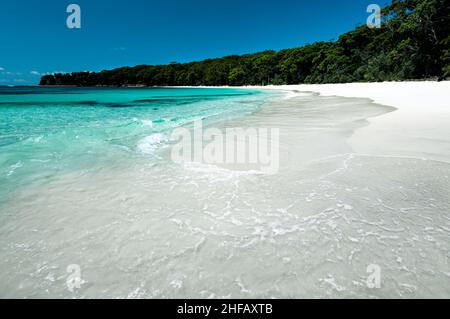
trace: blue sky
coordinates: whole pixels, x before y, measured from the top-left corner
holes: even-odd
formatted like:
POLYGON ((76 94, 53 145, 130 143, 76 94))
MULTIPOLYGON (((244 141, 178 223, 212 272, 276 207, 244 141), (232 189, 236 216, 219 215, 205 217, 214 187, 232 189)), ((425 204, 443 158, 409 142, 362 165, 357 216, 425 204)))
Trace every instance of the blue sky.
MULTIPOLYGON (((169 63, 173 61, 184 62, 233 54, 244 54, 270 49, 277 50, 325 40, 336 39, 339 34, 351 30, 359 23, 365 23, 367 16, 366 7, 375 0, 269 0, 107 0, 1 0, 0 8, 0 85, 13 84, 17 85, 38 83, 40 75, 47 73, 91 70, 96 71, 128 65, 169 63), (65 8, 72 3, 80 5, 82 12, 81 17, 82 29, 67 29, 66 22, 68 15, 65 8)), ((378 3, 382 6, 388 1, 384 0, 378 3)))

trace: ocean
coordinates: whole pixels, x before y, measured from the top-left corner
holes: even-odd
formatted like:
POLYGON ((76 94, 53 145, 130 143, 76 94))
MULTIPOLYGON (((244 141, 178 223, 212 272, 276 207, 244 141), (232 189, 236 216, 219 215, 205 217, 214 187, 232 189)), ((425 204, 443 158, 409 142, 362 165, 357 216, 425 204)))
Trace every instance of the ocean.
POLYGON ((43 183, 57 176, 74 170, 93 169, 112 167, 117 163, 129 165, 138 160, 152 161, 152 155, 157 149, 166 145, 171 131, 176 128, 185 126, 197 119, 201 119, 207 123, 212 123, 242 116, 256 111, 270 94, 254 90, 196 88, 107 88, 43 87, 0 87, 0 182, 2 186, 0 193, 0 203, 5 201, 12 192, 26 185, 43 183))
POLYGON ((369 119, 396 113, 394 108, 375 104, 368 99, 345 98, 293 91, 289 96, 249 89, 31 88, 1 88, 0 100, 0 298, 404 298, 450 297, 450 251, 448 247, 450 182, 448 163, 416 157, 384 156, 369 139, 363 153, 351 141, 351 137, 369 125, 369 119), (193 119, 204 119, 205 128, 279 128, 279 170, 273 175, 258 170, 192 162, 176 162, 168 155, 173 148, 169 137, 175 128, 191 128, 193 119))

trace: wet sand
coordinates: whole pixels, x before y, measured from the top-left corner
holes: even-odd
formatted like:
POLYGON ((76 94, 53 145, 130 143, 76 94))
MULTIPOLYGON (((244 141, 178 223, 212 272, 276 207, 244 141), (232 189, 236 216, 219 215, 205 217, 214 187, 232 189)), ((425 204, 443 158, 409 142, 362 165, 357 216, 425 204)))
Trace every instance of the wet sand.
POLYGON ((119 163, 113 170, 78 171, 38 188, 30 188, 21 192, 4 213, 9 216, 0 226, 1 242, 5 243, 0 249, 0 297, 201 298, 439 298, 450 297, 450 179, 450 166, 447 162, 415 156, 378 152, 384 145, 375 136, 363 143, 358 136, 373 123, 398 111, 395 107, 378 105, 365 98, 347 98, 295 92, 291 98, 272 101, 253 115, 223 123, 220 127, 274 127, 280 129, 280 171, 272 176, 255 171, 189 163, 171 163, 167 157, 167 150, 162 150, 156 162, 119 163), (66 267, 71 264, 80 264, 84 285, 71 294, 66 287, 66 267), (381 289, 370 289, 366 283, 370 264, 381 268, 381 289))

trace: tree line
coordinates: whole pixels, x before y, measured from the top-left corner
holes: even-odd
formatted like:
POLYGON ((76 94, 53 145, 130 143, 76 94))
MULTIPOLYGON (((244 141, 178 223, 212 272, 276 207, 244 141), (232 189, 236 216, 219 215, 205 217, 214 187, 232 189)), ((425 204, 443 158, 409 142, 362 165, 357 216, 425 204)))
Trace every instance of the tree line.
POLYGON ((97 72, 77 72, 42 76, 40 85, 113 86, 142 85, 147 86, 210 86, 229 85, 230 86, 280 84, 365 82, 407 80, 431 78, 440 80, 450 78, 450 0, 393 0, 391 4, 382 9, 383 22, 381 28, 370 28, 365 25, 359 25, 355 29, 340 36, 337 41, 319 42, 301 47, 277 51, 270 50, 253 54, 228 56, 220 58, 188 63, 173 63, 166 65, 140 65, 133 67, 125 67, 97 72))

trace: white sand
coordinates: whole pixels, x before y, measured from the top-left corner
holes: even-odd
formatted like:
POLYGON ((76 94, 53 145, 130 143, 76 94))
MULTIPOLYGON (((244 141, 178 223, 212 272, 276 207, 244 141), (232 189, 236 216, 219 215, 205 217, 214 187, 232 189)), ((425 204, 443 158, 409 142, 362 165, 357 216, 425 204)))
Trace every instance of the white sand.
POLYGON ((0 246, 0 298, 33 298, 244 298, 450 298, 450 152, 449 148, 450 112, 450 83, 417 82, 413 83, 397 83, 294 86, 271 88, 291 91, 285 100, 274 100, 253 114, 223 123, 227 127, 275 127, 280 129, 280 171, 275 176, 232 171, 207 166, 179 165, 167 160, 155 161, 145 157, 133 162, 126 161, 110 168, 76 171, 42 185, 23 189, 1 213, 8 218, 0 222, 0 241, 7 244, 0 246), (71 264, 80 265, 85 284, 72 294, 66 287, 66 267, 71 264), (369 289, 366 282, 374 265, 381 268, 381 289, 369 289), (353 99, 299 94, 295 90, 319 92, 323 95, 362 97, 353 99), (397 108, 375 105, 368 99, 397 108), (421 160, 424 156, 440 160, 421 160))
MULTIPOLYGON (((313 85, 293 85, 264 87, 267 89, 280 90, 292 92, 299 91, 310 91, 319 93, 324 96, 334 96, 368 98, 379 104, 395 107, 397 111, 388 113, 378 117, 369 119, 370 125, 358 129, 348 141, 353 148, 355 152, 382 155, 416 157, 439 160, 449 162, 450 158, 450 82, 420 81, 422 82, 394 82, 372 83, 335 84, 313 85)), ((296 95, 291 93, 287 97, 293 97, 296 95)))

